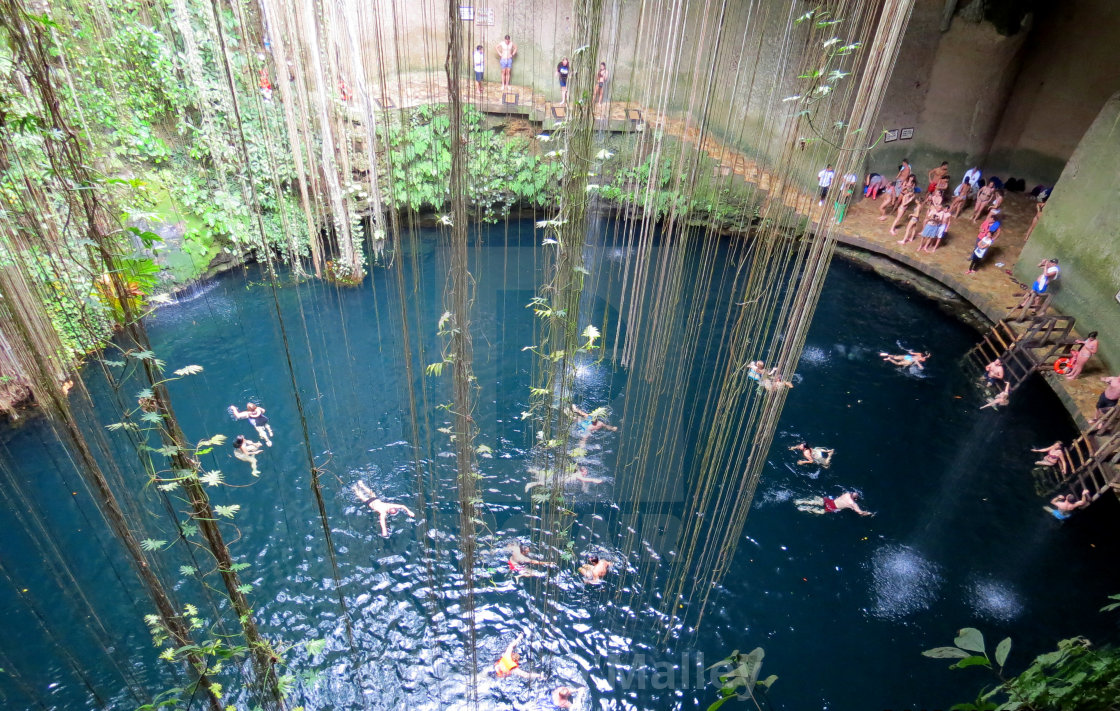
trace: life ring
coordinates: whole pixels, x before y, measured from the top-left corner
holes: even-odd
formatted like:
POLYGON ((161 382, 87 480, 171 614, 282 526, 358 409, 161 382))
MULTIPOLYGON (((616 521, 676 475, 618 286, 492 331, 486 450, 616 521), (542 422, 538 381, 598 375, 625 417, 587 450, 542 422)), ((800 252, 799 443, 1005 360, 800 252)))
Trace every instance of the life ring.
POLYGON ((1061 357, 1056 360, 1053 367, 1055 372, 1061 375, 1065 375, 1069 373, 1073 370, 1073 363, 1071 357, 1061 357))

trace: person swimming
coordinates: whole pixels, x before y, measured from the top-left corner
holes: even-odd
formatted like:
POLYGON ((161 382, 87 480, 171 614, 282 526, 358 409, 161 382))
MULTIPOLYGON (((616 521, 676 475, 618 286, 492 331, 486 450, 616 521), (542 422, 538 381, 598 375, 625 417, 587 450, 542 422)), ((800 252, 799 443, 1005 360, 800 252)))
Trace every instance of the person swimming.
POLYGON ((993 397, 988 400, 980 409, 985 409, 989 407, 993 408, 995 411, 1000 406, 1005 406, 1009 404, 1010 387, 1010 383, 1005 383, 1003 390, 993 397))
POLYGON ((550 566, 554 566, 553 563, 536 559, 530 557, 530 548, 526 545, 514 542, 507 545, 507 550, 510 554, 507 563, 511 572, 519 574, 516 577, 534 577, 543 575, 543 572, 535 571, 528 568, 529 565, 550 566))
POLYGON ((394 515, 401 511, 405 512, 409 518, 415 518, 415 514, 404 505, 379 499, 363 481, 359 481, 352 485, 352 490, 362 504, 367 505, 370 509, 379 514, 381 531, 384 538, 389 536, 386 520, 388 516, 394 515))
POLYGON ((598 408, 589 413, 572 404, 571 406, 572 412, 581 418, 576 424, 576 433, 580 438, 580 447, 586 449, 586 445, 591 435, 596 432, 605 429, 613 432, 618 430, 619 427, 608 424, 604 418, 606 412, 606 408, 598 408))
POLYGON ((930 353, 924 353, 907 349, 906 354, 894 355, 883 352, 879 353, 883 360, 897 366, 904 367, 915 367, 919 369, 924 369, 923 363, 930 357, 930 353))
POLYGON ((505 651, 499 659, 494 664, 495 673, 498 678, 505 678, 515 675, 527 679, 534 679, 543 678, 542 674, 527 672, 520 668, 520 657, 516 650, 516 646, 524 639, 524 633, 519 633, 515 639, 508 645, 505 651))
POLYGON ((874 514, 860 508, 857 501, 860 497, 859 492, 846 492, 836 497, 823 496, 806 499, 800 499, 793 501, 799 511, 816 514, 835 513, 846 509, 854 511, 861 516, 869 516, 874 514))
POLYGON ((247 419, 257 432, 267 446, 272 447, 271 437, 273 433, 264 409, 255 403, 250 402, 246 404, 246 411, 239 411, 234 405, 230 405, 228 409, 231 414, 237 419, 247 419))
POLYGON ((586 563, 580 566, 579 571, 586 583, 592 584, 600 582, 608 572, 610 565, 609 561, 601 559, 595 555, 590 555, 586 563))
POLYGON ((795 463, 801 465, 809 465, 816 464, 828 468, 835 450, 821 447, 816 447, 810 448, 804 442, 789 448, 792 451, 796 451, 800 453, 802 458, 795 463))
POLYGON ((259 478, 259 471, 257 464, 256 455, 262 451, 262 447, 260 443, 246 439, 243 435, 238 435, 233 442, 233 456, 239 460, 251 464, 251 475, 259 478))

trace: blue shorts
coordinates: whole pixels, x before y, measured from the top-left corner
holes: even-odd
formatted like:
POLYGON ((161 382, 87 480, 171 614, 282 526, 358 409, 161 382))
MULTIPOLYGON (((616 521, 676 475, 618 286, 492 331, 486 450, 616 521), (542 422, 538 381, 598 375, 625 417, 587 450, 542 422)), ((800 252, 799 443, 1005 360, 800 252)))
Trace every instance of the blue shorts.
POLYGON ((1056 509, 1051 509, 1052 515, 1059 520, 1066 520, 1070 518, 1070 514, 1064 513, 1056 509))
POLYGON ((477 82, 482 82, 483 80, 483 72, 481 71, 475 71, 475 78, 477 82))
POLYGON ((500 67, 503 69, 510 69, 512 66, 513 58, 501 58, 500 61, 500 67))

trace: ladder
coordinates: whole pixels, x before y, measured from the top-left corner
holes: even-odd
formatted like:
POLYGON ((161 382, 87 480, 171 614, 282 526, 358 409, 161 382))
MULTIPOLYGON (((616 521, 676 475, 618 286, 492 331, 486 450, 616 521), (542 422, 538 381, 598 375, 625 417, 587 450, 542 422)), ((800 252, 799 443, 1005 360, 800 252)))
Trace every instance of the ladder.
POLYGON ((1009 383, 1012 392, 1033 373, 1050 366, 1065 353, 1069 345, 1074 342, 1072 336, 1074 321, 1072 317, 1051 315, 1037 318, 1031 321, 1024 331, 1017 330, 1008 320, 999 320, 965 356, 973 365, 981 370, 998 357, 1004 366, 1004 382, 1009 383))
POLYGON ((1062 476, 1060 468, 1050 467, 1047 476, 1051 481, 1050 496, 1067 493, 1080 497, 1082 491, 1088 491, 1092 502, 1111 490, 1120 493, 1120 425, 1120 407, 1115 407, 1090 430, 1082 433, 1063 453, 1068 475, 1062 476))

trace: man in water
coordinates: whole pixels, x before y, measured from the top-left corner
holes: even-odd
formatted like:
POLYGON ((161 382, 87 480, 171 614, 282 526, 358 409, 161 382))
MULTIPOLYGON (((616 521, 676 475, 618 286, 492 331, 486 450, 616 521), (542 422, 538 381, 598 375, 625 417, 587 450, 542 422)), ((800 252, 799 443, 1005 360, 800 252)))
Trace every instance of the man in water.
POLYGON ((515 675, 525 679, 533 679, 542 678, 543 674, 532 673, 521 670, 519 662, 520 658, 515 648, 523 639, 525 633, 520 633, 508 646, 503 654, 494 665, 495 673, 498 678, 504 678, 515 675))
POLYGON ((550 696, 551 708, 560 709, 567 709, 572 707, 573 703, 573 692, 568 686, 561 686, 552 691, 550 696))
MULTIPOLYGON (((577 428, 580 439, 580 447, 586 449, 587 443, 591 435, 595 432, 604 429, 611 431, 617 431, 619 427, 609 425, 599 414, 606 412, 606 408, 598 408, 590 413, 586 412, 572 404, 571 408, 574 414, 582 418, 577 424, 577 428)), ((599 481, 595 481, 591 483, 602 483, 599 481)))
POLYGON ((1087 507, 1091 502, 1088 490, 1083 490, 1082 495, 1080 499, 1076 499, 1073 494, 1059 495, 1053 498, 1050 503, 1053 508, 1051 511, 1054 516, 1060 520, 1068 519, 1076 509, 1087 507))
POLYGON ((363 481, 358 481, 351 488, 360 501, 374 511, 379 514, 382 537, 388 537, 388 532, 386 518, 403 510, 411 518, 415 518, 414 513, 404 505, 392 502, 383 501, 376 496, 363 481))
POLYGON ((510 554, 508 560, 508 565, 511 572, 518 573, 517 577, 538 576, 544 574, 536 571, 531 571, 527 566, 531 565, 548 566, 552 566, 555 564, 549 562, 531 558, 529 554, 530 550, 528 546, 516 542, 508 544, 507 549, 510 554))
POLYGON ((587 583, 596 583, 602 580, 608 572, 610 565, 609 561, 601 559, 598 556, 590 555, 586 564, 580 566, 579 571, 587 583))
POLYGON ((790 448, 791 451, 796 451, 800 453, 802 458, 795 464, 802 465, 811 465, 816 464, 828 468, 835 450, 821 447, 808 447, 806 443, 801 443, 790 448))
POLYGON ((868 516, 873 514, 860 508, 857 502, 859 496, 858 492, 846 492, 835 498, 827 496, 795 500, 794 503, 799 511, 816 514, 834 513, 847 509, 852 510, 862 516, 868 516))
POLYGON ((500 62, 502 82, 501 86, 504 90, 510 86, 512 65, 514 58, 518 51, 515 43, 513 43, 509 35, 506 35, 503 41, 497 44, 496 50, 500 62))

